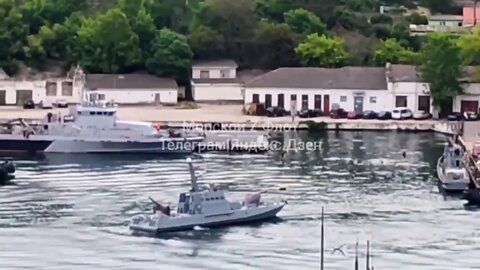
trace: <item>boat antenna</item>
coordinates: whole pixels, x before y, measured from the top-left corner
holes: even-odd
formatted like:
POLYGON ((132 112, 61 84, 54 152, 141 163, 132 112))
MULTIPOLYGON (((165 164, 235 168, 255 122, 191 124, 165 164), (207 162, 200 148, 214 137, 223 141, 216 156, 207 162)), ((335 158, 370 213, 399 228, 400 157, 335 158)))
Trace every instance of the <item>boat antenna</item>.
POLYGON ((322 207, 321 222, 321 270, 324 270, 324 207, 322 207))
POLYGON ((192 160, 190 157, 186 160, 189 166, 189 169, 191 178, 192 192, 198 192, 199 190, 196 177, 195 174, 194 168, 193 167, 192 160))

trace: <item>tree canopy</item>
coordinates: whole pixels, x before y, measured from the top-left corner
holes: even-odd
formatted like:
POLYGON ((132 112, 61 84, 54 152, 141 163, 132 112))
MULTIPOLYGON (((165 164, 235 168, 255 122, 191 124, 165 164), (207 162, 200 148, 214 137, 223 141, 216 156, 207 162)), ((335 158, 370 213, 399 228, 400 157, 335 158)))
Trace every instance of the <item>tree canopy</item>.
POLYGON ((312 34, 306 37, 305 42, 300 44, 295 50, 299 58, 301 63, 306 66, 310 66, 327 67, 331 68, 334 67, 338 67, 344 64, 347 59, 347 54, 343 47, 344 45, 342 40, 338 38, 329 38, 324 35, 312 34))

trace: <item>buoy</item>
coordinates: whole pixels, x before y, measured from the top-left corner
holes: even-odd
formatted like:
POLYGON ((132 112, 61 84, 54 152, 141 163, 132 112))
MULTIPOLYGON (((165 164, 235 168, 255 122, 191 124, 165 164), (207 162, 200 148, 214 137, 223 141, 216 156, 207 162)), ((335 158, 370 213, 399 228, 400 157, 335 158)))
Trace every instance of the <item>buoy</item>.
POLYGON ((280 187, 279 190, 281 191, 285 191, 286 189, 286 187, 280 187))

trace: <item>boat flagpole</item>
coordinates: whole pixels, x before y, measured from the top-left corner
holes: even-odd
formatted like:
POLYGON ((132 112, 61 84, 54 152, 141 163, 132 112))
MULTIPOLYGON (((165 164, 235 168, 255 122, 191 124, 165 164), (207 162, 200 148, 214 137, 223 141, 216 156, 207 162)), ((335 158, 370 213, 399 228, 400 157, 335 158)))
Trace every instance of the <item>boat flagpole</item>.
POLYGON ((355 258, 355 264, 354 268, 355 270, 359 270, 358 257, 358 239, 356 243, 355 258))
POLYGON ((187 162, 189 166, 189 169, 191 178, 192 192, 198 192, 199 190, 196 177, 191 158, 187 158, 187 162))
POLYGON ((370 270, 370 242, 371 241, 367 240, 367 247, 366 262, 366 270, 370 270))
POLYGON ((321 222, 321 268, 319 269, 324 270, 324 207, 322 207, 321 222))

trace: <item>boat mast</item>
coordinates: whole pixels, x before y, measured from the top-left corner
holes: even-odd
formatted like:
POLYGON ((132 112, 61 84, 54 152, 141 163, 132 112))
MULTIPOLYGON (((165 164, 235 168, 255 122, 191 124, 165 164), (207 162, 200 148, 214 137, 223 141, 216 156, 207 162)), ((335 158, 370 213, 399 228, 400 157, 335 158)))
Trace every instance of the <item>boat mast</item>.
POLYGON ((367 248, 366 263, 366 270, 370 270, 370 241, 367 240, 367 248))
POLYGON ((321 268, 319 269, 324 270, 324 207, 322 207, 321 224, 321 268))
POLYGON ((191 179, 192 192, 198 192, 199 190, 196 177, 191 158, 187 158, 187 162, 189 166, 189 168, 191 179))

